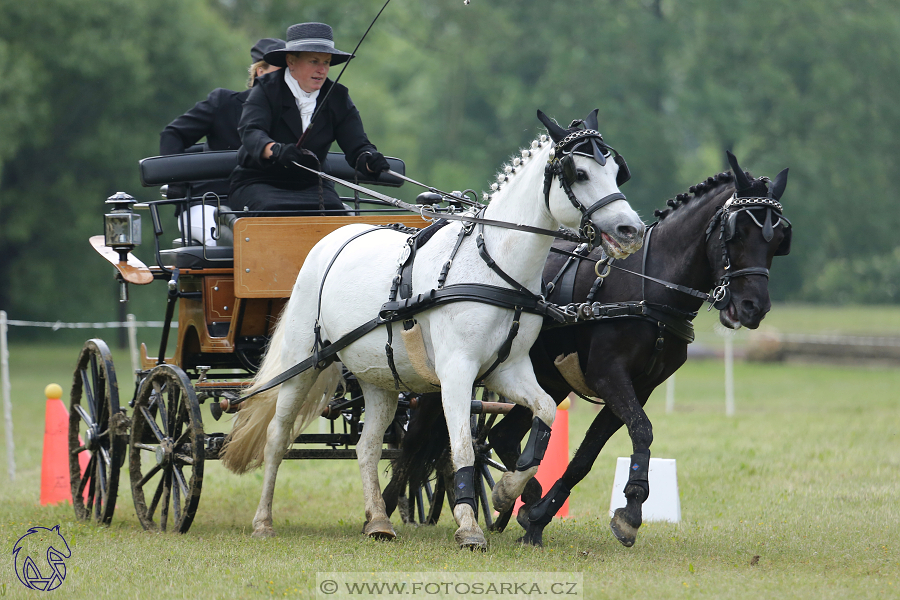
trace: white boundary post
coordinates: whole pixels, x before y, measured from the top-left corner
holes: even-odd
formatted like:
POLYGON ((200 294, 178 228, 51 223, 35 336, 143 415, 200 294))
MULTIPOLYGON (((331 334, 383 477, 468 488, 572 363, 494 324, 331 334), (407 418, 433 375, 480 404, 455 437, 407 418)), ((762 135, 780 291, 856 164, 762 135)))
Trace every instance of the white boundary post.
POLYGON ((675 408, 675 372, 666 380, 666 413, 673 413, 675 408))
POLYGON ((9 356, 7 339, 8 325, 7 313, 0 310, 0 394, 2 394, 4 411, 6 445, 8 461, 8 470, 10 481, 15 481, 15 467, 12 410, 10 397, 11 393, 11 384, 9 374, 9 356))
POLYGON ((126 317, 126 326, 128 330, 128 337, 132 367, 132 375, 136 372, 140 370, 139 357, 136 336, 136 320, 134 314, 128 314, 126 317))
POLYGON ((725 351, 725 376, 726 416, 731 417, 735 416, 734 380, 733 371, 734 356, 733 341, 733 333, 729 331, 724 333, 725 351))

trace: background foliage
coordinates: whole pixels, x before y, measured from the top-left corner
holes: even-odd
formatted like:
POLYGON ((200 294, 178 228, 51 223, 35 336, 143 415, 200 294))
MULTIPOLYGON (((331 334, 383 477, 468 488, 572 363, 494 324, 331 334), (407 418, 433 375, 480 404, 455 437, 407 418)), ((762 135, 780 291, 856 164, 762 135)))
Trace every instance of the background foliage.
MULTIPOLYGON (((393 0, 343 77, 362 113, 371 139, 387 154, 405 158, 409 175, 445 189, 485 189, 498 166, 539 131, 534 109, 540 108, 565 124, 599 106, 603 136, 626 156, 635 176, 624 191, 649 223, 654 208, 697 181, 726 168, 723 150, 732 148, 745 168, 770 177, 787 165, 792 173, 784 202, 796 232, 791 256, 776 261, 771 286, 773 298, 827 302, 899 302, 895 273, 900 272, 900 248, 893 234, 900 222, 889 186, 900 156, 895 130, 900 130, 900 66, 893 50, 900 45, 900 8, 892 1, 762 0, 723 3, 710 0, 570 0, 565 3, 473 0, 468 8, 457 0, 393 0)), ((251 43, 260 36, 280 36, 294 22, 320 20, 335 26, 338 48, 351 50, 383 2, 338 0, 303 6, 281 0, 45 0, 37 4, 0 0, 0 160, 0 308, 21 319, 101 320, 116 318, 115 286, 106 265, 87 247, 87 237, 101 232, 102 201, 120 188, 143 200, 156 198, 155 190, 138 187, 137 160, 158 153, 158 131, 215 87, 242 88, 251 43)), ((143 318, 159 318, 164 307, 160 289, 134 290, 131 311, 143 318)), ((150 262, 148 229, 138 255, 150 262)), ((414 197, 416 190, 401 189, 404 198, 414 197)))

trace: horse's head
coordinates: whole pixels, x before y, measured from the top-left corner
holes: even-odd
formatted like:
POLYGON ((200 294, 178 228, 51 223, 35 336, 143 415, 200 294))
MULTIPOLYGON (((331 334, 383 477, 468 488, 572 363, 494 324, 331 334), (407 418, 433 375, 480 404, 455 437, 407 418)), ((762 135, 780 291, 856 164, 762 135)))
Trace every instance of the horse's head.
POLYGON ((596 244, 597 238, 610 257, 622 258, 641 249, 645 228, 640 218, 630 206, 618 188, 630 178, 630 173, 623 157, 604 141, 598 130, 597 117, 598 110, 594 109, 584 121, 574 121, 568 129, 563 129, 538 109, 537 114, 539 119, 547 128, 554 145, 545 171, 544 192, 549 212, 563 225, 580 231, 596 244), (558 179, 559 185, 552 185, 554 179, 558 179))
POLYGON ((735 193, 717 212, 707 229, 707 252, 718 279, 713 293, 716 299, 714 306, 719 310, 720 322, 733 330, 745 326, 754 330, 771 307, 768 289, 768 271, 775 256, 786 255, 790 252, 791 224, 782 214, 782 206, 779 201, 786 187, 788 168, 781 171, 771 183, 767 178, 751 179, 740 167, 734 155, 727 152, 734 175, 735 193))

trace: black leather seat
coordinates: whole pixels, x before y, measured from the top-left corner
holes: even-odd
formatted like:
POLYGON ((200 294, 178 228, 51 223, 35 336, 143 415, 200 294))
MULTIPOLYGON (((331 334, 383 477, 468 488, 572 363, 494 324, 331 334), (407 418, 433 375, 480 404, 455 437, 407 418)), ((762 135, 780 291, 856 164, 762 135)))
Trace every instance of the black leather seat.
POLYGON ((214 246, 205 248, 205 257, 203 246, 190 246, 159 251, 162 266, 173 268, 186 269, 213 268, 233 268, 233 248, 229 246, 214 246))

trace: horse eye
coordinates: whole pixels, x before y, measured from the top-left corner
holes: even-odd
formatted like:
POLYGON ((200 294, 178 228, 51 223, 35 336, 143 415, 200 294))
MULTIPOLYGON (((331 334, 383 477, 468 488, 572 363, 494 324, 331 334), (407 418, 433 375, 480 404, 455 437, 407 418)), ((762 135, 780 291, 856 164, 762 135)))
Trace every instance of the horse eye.
POLYGON ((577 169, 576 174, 576 181, 586 181, 589 179, 588 175, 586 171, 582 169, 577 169))

